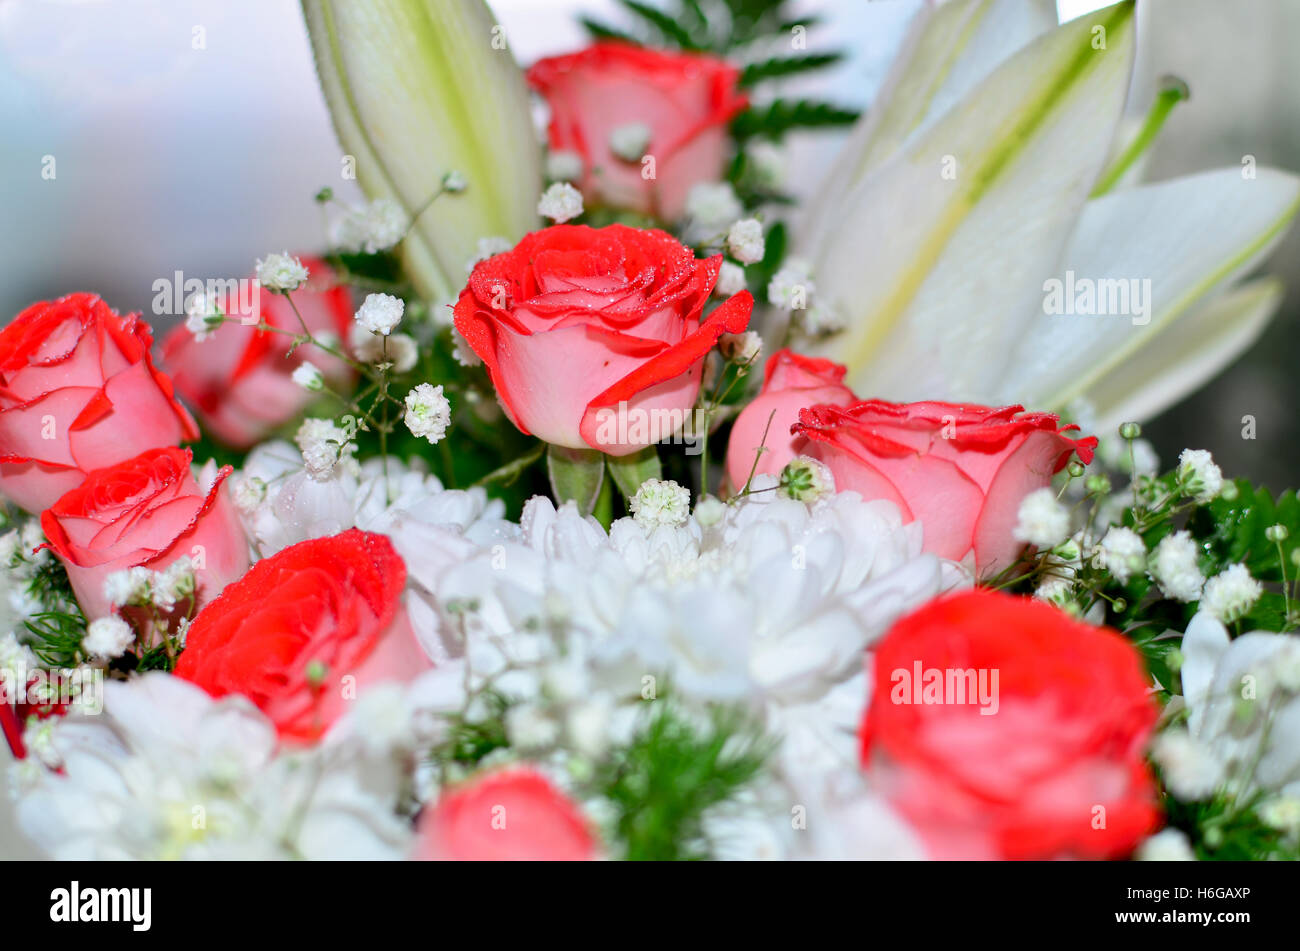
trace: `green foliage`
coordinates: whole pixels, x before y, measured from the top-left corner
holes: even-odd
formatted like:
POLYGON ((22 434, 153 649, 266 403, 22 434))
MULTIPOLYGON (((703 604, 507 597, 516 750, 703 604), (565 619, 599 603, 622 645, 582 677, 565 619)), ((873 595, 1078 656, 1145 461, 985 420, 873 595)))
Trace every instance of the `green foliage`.
POLYGON ((1286 491, 1275 500, 1266 488, 1252 486, 1247 479, 1235 481, 1236 497, 1231 499, 1217 498, 1196 512, 1187 525, 1198 538, 1203 540, 1206 556, 1216 570, 1238 562, 1245 564, 1255 578, 1262 581, 1281 582, 1283 567, 1289 579, 1295 579, 1297 568, 1289 562, 1284 566, 1278 560, 1278 544, 1265 538, 1265 531, 1274 524, 1281 524, 1289 530, 1289 537, 1282 547, 1286 555, 1300 540, 1300 501, 1293 490, 1286 491))
POLYGON ((24 621, 25 635, 23 639, 43 665, 53 668, 75 668, 81 660, 81 645, 86 633, 86 620, 74 604, 70 611, 45 611, 37 613, 24 621))
POLYGON ((1220 795, 1207 802, 1187 803, 1166 795, 1164 805, 1169 826, 1180 829, 1188 835, 1198 859, 1223 861, 1300 860, 1300 844, 1261 820, 1256 811, 1257 801, 1242 804, 1232 797, 1220 795))
POLYGON ((613 806, 612 839, 622 844, 627 860, 708 859, 710 850, 703 826, 707 811, 730 800, 759 776, 772 747, 746 715, 733 709, 715 708, 706 727, 697 726, 670 706, 667 701, 656 701, 649 717, 627 746, 618 750, 595 770, 593 787, 613 806))
POLYGON ((754 62, 747 65, 742 69, 739 82, 743 86, 752 86, 764 80, 780 78, 826 67, 841 61, 845 57, 842 52, 835 51, 801 56, 780 56, 754 62))
POLYGON ((433 761, 445 767, 471 769, 480 763, 490 754, 508 746, 505 724, 505 715, 510 705, 508 698, 496 691, 488 690, 479 696, 486 709, 486 714, 472 721, 461 713, 451 717, 446 739, 430 753, 433 761))
POLYGON ((731 130, 734 137, 742 141, 756 136, 777 141, 790 131, 802 128, 829 128, 852 124, 859 117, 859 112, 822 101, 803 99, 789 100, 779 98, 764 106, 751 108, 737 115, 732 123, 731 130))

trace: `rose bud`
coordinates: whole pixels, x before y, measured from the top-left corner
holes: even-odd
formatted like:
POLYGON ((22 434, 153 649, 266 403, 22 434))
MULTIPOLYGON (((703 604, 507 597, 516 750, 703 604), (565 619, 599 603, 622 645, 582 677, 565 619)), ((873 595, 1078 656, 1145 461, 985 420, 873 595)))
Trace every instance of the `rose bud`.
POLYGON ((791 432, 805 438, 796 442, 799 451, 824 463, 831 470, 838 491, 854 490, 867 499, 888 499, 898 505, 907 521, 920 520, 924 527, 924 550, 955 561, 972 560, 980 577, 990 577, 1013 563, 1026 544, 1015 538, 1019 507, 1026 494, 1046 486, 1076 453, 1085 464, 1091 461, 1096 437, 1075 440, 1064 435, 1078 426, 1058 427, 1059 417, 1045 413, 1023 413, 1020 405, 997 408, 937 402, 898 404, 869 399, 847 407, 817 406, 802 410, 791 432))
POLYGON ((544 96, 550 108, 549 141, 551 150, 577 153, 583 161, 580 189, 594 201, 651 214, 669 222, 681 217, 691 186, 721 179, 726 158, 727 124, 748 102, 737 86, 739 70, 722 60, 696 53, 673 53, 613 42, 601 42, 576 53, 539 60, 527 71, 528 82, 544 96))
POLYGON ((436 803, 421 818, 416 858, 427 860, 494 861, 583 861, 595 857, 595 841, 577 806, 532 767, 520 766, 479 775, 463 785, 445 790, 436 803))
POLYGON ((113 607, 104 589, 108 575, 137 566, 162 571, 186 555, 194 562, 198 604, 206 603, 249 567, 248 542, 237 514, 221 485, 233 469, 226 466, 199 484, 191 469, 192 454, 189 449, 168 448, 150 450, 125 462, 88 473, 80 486, 68 492, 41 514, 41 525, 50 547, 63 562, 76 597, 86 617, 92 620, 108 614, 113 607))
POLYGON ((308 362, 318 369, 328 385, 346 389, 354 375, 347 363, 311 344, 301 345, 286 359, 293 338, 279 332, 257 329, 257 318, 278 329, 300 334, 303 327, 294 311, 295 305, 309 331, 318 338, 332 338, 335 348, 348 337, 353 312, 348 288, 337 284, 332 271, 318 258, 301 257, 310 274, 306 285, 292 294, 292 304, 284 295, 259 287, 256 314, 251 301, 234 292, 205 303, 229 319, 203 332, 201 340, 188 326, 177 326, 163 340, 162 359, 180 394, 194 410, 203 424, 221 442, 236 448, 248 448, 300 413, 315 397, 293 380, 294 371, 308 362))
POLYGON ((625 455, 666 438, 681 427, 696 403, 705 358, 721 334, 742 332, 748 323, 754 299, 746 290, 731 297, 700 322, 704 306, 717 280, 721 256, 699 260, 666 232, 613 225, 596 230, 585 226, 554 226, 528 235, 514 248, 477 264, 455 307, 455 325, 487 367, 503 408, 519 428, 561 448, 598 450, 614 456, 625 455))
POLYGON ((55 301, 34 303, 0 331, 0 491, 26 510, 39 513, 82 482, 86 472, 127 460, 147 449, 199 437, 194 420, 174 398, 171 380, 152 365, 150 328, 135 315, 119 316, 96 295, 80 292, 55 301))
POLYGON ((407 683, 432 665, 416 640, 401 600, 407 568, 386 536, 350 528, 340 534, 300 542, 258 562, 201 612, 188 629, 185 648, 174 670, 175 675, 192 681, 214 697, 243 694, 274 722, 281 738, 305 743, 317 739, 336 721, 359 692, 377 683, 407 683))
POLYGON ((980 589, 931 602, 898 622, 874 648, 867 672, 874 684, 862 728, 862 762, 870 780, 914 826, 936 859, 1122 858, 1158 825, 1155 787, 1142 755, 1158 716, 1139 651, 1116 631, 1078 621, 1045 602, 980 589))
POLYGON ((738 414, 731 431, 726 462, 728 478, 733 489, 739 491, 744 487, 751 473, 777 475, 795 456, 794 445, 801 437, 791 437, 791 426, 797 422, 799 410, 819 404, 845 406, 857 401, 857 397, 842 382, 847 368, 826 359, 807 357, 783 348, 767 360, 761 393, 738 414))

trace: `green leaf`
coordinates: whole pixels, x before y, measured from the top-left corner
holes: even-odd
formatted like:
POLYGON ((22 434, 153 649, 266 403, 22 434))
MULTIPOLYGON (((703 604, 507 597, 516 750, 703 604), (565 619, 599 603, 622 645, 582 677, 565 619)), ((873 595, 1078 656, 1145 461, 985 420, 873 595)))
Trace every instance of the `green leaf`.
POLYGON ((604 455, 596 450, 576 450, 550 445, 547 452, 547 466, 553 494, 558 506, 570 500, 575 501, 582 515, 593 514, 604 481, 605 463, 604 455))
POLYGON ((793 129, 847 125, 857 121, 859 112, 822 101, 777 99, 765 107, 751 108, 741 113, 733 120, 731 129, 734 136, 739 139, 760 136, 776 140, 793 129))
POLYGON ((656 446, 650 445, 638 452, 622 457, 607 456, 607 466, 615 484, 627 499, 633 498, 643 482, 649 479, 658 479, 662 477, 662 468, 656 446))
POLYGON ((594 39, 601 40, 616 40, 635 45, 642 45, 638 39, 628 33, 588 17, 581 17, 580 21, 583 26, 594 39))
POLYGON ((762 81, 791 75, 826 67, 842 60, 845 54, 839 52, 831 52, 794 57, 776 57, 752 63, 743 68, 739 80, 741 86, 750 86, 762 81))
POLYGON ((691 35, 689 31, 670 16, 662 11, 639 0, 622 0, 622 5, 630 11, 645 20, 661 35, 664 40, 676 45, 684 50, 699 50, 703 48, 691 35))

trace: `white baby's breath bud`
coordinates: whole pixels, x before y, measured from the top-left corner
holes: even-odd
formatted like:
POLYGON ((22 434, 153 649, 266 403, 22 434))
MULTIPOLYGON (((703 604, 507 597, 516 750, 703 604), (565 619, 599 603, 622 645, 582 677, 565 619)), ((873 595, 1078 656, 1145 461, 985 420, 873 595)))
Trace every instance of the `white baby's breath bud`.
POLYGON ((761 223, 756 218, 746 218, 733 223, 727 234, 727 248, 731 255, 742 264, 752 264, 762 260, 765 252, 765 242, 761 223))
POLYGON ((256 278, 262 286, 272 291, 289 292, 300 288, 308 279, 309 271, 298 258, 285 252, 270 254, 256 262, 256 278))
POLYGON ((846 325, 843 315, 835 307, 823 300, 815 300, 812 304, 800 310, 796 309, 798 327, 809 338, 820 338, 841 332, 846 325))
POLYGON ((464 192, 468 187, 468 182, 465 176, 459 170, 451 170, 444 174, 442 181, 442 187, 445 192, 453 194, 458 194, 464 192))
POLYGON ((768 285, 768 298, 773 305, 782 309, 792 311, 806 308, 815 291, 815 285, 811 279, 811 271, 806 262, 791 260, 774 274, 768 285))
POLYGON ((418 347, 416 342, 411 336, 400 333, 388 335, 386 346, 386 360, 392 363, 394 372, 398 374, 407 373, 415 367, 418 361, 418 347))
POLYGON ((91 656, 110 660, 122 656, 135 640, 134 630, 122 619, 114 614, 97 619, 90 623, 81 646, 91 656))
POLYGON ((479 237, 477 244, 475 257, 466 263, 466 271, 470 272, 479 263, 501 253, 511 250, 512 245, 506 238, 498 236, 479 237))
POLYGON ((714 295, 723 298, 728 298, 746 289, 746 282, 744 268, 732 262, 723 262, 720 269, 718 279, 714 289, 714 295))
POLYGON ((1135 857, 1138 861, 1196 861, 1196 856, 1185 833, 1178 829, 1170 827, 1162 830, 1144 841, 1137 850, 1135 857))
POLYGON ((1213 461, 1212 456, 1208 451, 1200 450, 1184 449, 1180 455, 1177 476, 1180 484, 1189 496, 1198 502, 1208 502, 1218 496, 1223 486, 1222 471, 1213 461))
POLYGON ((830 469, 819 461, 806 456, 798 456, 782 469, 779 479, 779 493, 794 500, 811 503, 835 494, 835 481, 830 469))
POLYGON ((713 496, 705 496, 696 505, 694 515, 695 519, 699 525, 706 528, 718 524, 725 516, 727 509, 727 504, 713 496))
POLYGON ((557 223, 563 223, 581 215, 584 209, 582 195, 576 188, 566 182, 556 182, 548 187, 539 199, 537 211, 540 216, 551 219, 557 223))
POLYGON ((249 513, 253 512, 266 497, 267 491, 266 483, 259 477, 242 474, 231 479, 231 487, 232 498, 235 504, 242 512, 249 513))
POLYGON ((757 360, 762 350, 763 344, 761 336, 753 331, 746 331, 739 334, 724 334, 720 336, 718 344, 720 352, 731 362, 744 365, 751 365, 757 360))
POLYGON ((432 444, 439 442, 443 437, 450 423, 451 409, 449 402, 443 394, 442 385, 434 386, 428 383, 422 383, 409 391, 405 399, 405 409, 404 421, 409 430, 417 437, 422 437, 432 444))
POLYGON ((185 326, 197 342, 201 342, 210 336, 211 332, 223 322, 224 316, 214 302, 209 301, 205 293, 200 291, 191 295, 186 302, 185 310, 186 314, 185 326))
POLYGON ((1160 767, 1166 785, 1178 798, 1189 801, 1199 801, 1209 798, 1224 779, 1223 767, 1212 751, 1183 729, 1170 729, 1158 735, 1151 749, 1152 757, 1160 767))
POLYGON ((636 521, 644 527, 677 526, 684 524, 689 516, 690 508, 690 492, 675 481, 651 479, 642 484, 630 501, 630 511, 636 521))
POLYGON ((355 446, 350 444, 348 434, 331 420, 319 418, 306 418, 300 426, 294 438, 303 456, 304 468, 310 478, 316 481, 328 481, 341 461, 355 451, 355 446))
POLYGON ((107 601, 114 606, 143 606, 151 603, 152 597, 153 572, 142 566, 137 566, 112 573, 106 576, 104 583, 104 594, 107 601))
POLYGON ((1150 557, 1148 571, 1167 597, 1186 602, 1196 601, 1200 596, 1205 580, 1197 564, 1198 549, 1195 541, 1188 531, 1179 531, 1162 539, 1150 557))
POLYGON ((623 123, 612 129, 609 135, 610 150, 619 158, 626 162, 633 163, 640 161, 650 143, 652 131, 648 125, 638 122, 623 123))
POLYGON ((453 328, 452 334, 453 350, 452 354, 457 363, 467 368, 473 368, 481 365, 482 361, 461 333, 458 328, 453 328))
POLYGON ((1034 593, 1035 598, 1055 605, 1064 608, 1074 603, 1074 586, 1072 581, 1068 578, 1056 576, 1045 576, 1036 587, 1034 593))
POLYGON ((1070 532, 1069 512, 1057 499, 1054 491, 1047 486, 1034 491, 1025 496, 1018 509, 1018 521, 1013 530, 1013 537, 1041 548, 1052 548, 1066 539, 1070 532))
POLYGON ((319 369, 309 362, 304 362, 294 369, 291 375, 293 382, 304 389, 310 391, 322 391, 324 387, 324 379, 319 369))
POLYGON ((1130 579, 1144 569, 1147 559, 1147 551, 1142 537, 1136 532, 1129 528, 1121 526, 1112 526, 1101 540, 1098 549, 1101 565, 1109 571, 1120 584, 1127 584, 1130 579))
POLYGON ((401 299, 387 294, 368 294, 361 307, 355 314, 355 321, 359 326, 373 334, 387 335, 395 328, 402 318, 405 306, 401 299))
POLYGON ((1263 594, 1263 586, 1251 576, 1249 571, 1244 564, 1234 564, 1208 580, 1205 584, 1199 607, 1226 624, 1233 623, 1246 615, 1263 594))
POLYGON ((1256 810, 1258 817, 1266 824, 1292 837, 1300 837, 1300 798, 1293 795, 1279 795, 1259 805, 1256 810))
POLYGON ((743 213, 743 207, 730 183, 720 182, 716 183, 700 183, 693 186, 688 193, 684 209, 686 217, 692 222, 692 233, 701 238, 720 232, 730 223, 736 221, 743 213))
POLYGON ((543 749, 554 745, 559 737, 559 724, 536 705, 526 703, 513 706, 507 711, 505 718, 506 732, 512 746, 527 750, 543 749))
POLYGON ((155 573, 152 599, 155 606, 164 610, 172 610, 177 604, 193 595, 197 588, 197 578, 194 564, 189 556, 182 556, 161 572, 155 573))
POLYGON ((21 542, 18 530, 14 529, 0 535, 0 565, 6 569, 11 569, 20 565, 23 560, 21 548, 21 542))
POLYGON ((546 175, 549 181, 566 181, 571 182, 581 178, 583 171, 583 159, 577 152, 563 150, 559 150, 548 153, 546 161, 546 175))

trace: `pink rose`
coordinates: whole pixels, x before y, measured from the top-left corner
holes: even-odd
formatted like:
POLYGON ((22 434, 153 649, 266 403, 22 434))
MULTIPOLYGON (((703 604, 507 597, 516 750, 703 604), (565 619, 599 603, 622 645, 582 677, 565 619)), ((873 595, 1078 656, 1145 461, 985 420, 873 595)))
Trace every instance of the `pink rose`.
POLYGON ((680 218, 692 185, 720 180, 726 158, 726 125, 748 102, 737 86, 739 70, 722 60, 702 54, 665 52, 616 42, 600 42, 579 52, 540 60, 527 71, 528 82, 545 97, 551 109, 550 148, 578 153, 584 166, 581 189, 591 199, 672 220, 680 218), (622 135, 634 130, 649 134, 640 155, 620 156, 614 152, 611 141, 617 129, 622 135), (654 159, 651 167, 643 156, 654 159))
MULTIPOLYGON (((313 395, 291 379, 294 369, 309 361, 334 385, 345 390, 354 376, 349 365, 313 345, 300 346, 286 359, 293 339, 281 333, 257 330, 254 323, 222 323, 200 341, 183 325, 172 330, 163 341, 162 357, 180 395, 192 406, 205 427, 222 442, 236 448, 248 448, 297 415, 313 400, 313 395)), ((283 295, 259 288, 260 317, 270 326, 297 333, 302 325, 293 309, 296 305, 308 329, 317 337, 332 336, 336 346, 347 338, 353 312, 348 288, 336 284, 333 273, 321 259, 302 257, 311 275, 306 286, 292 293, 292 305, 283 295)), ((251 304, 232 295, 213 302, 231 321, 254 320, 251 304)))
POLYGON ((65 565, 73 590, 87 618, 96 619, 112 611, 103 583, 110 574, 139 565, 159 571, 186 555, 195 561, 199 605, 208 602, 249 567, 248 543, 236 512, 220 486, 232 468, 224 467, 205 488, 199 485, 191 471, 191 451, 172 447, 150 450, 126 462, 87 473, 83 484, 67 493, 42 513, 41 524, 50 547, 65 565))
POLYGON ((919 519, 924 525, 924 549, 942 557, 960 561, 972 555, 977 574, 987 578, 1011 564, 1025 545, 1013 537, 1020 503, 1028 493, 1048 485, 1053 474, 1061 470, 1075 452, 1085 464, 1091 461, 1096 437, 1077 440, 1062 435, 1078 426, 1058 427, 1059 417, 1045 413, 1023 413, 1020 405, 998 408, 937 402, 898 404, 869 399, 844 408, 820 405, 802 411, 793 431, 807 440, 796 448, 829 466, 839 491, 854 490, 867 499, 888 499, 898 505, 906 520, 919 519))
POLYGON ((575 804, 535 770, 525 765, 486 773, 461 786, 445 790, 435 805, 422 816, 416 858, 428 860, 489 861, 577 861, 593 859, 596 846, 588 825, 575 804))
POLYGON ((148 449, 199 437, 194 421, 175 398, 169 377, 155 369, 150 354, 152 339, 149 327, 135 315, 119 316, 96 295, 80 292, 55 301, 34 303, 0 331, 0 490, 22 508, 37 513, 80 484, 86 473, 128 459, 148 449))
POLYGON ((739 333, 747 326, 754 299, 746 290, 734 295, 701 321, 704 306, 717 281, 722 256, 701 260, 664 231, 613 225, 600 229, 560 225, 526 235, 514 249, 477 264, 455 307, 455 325, 486 366, 505 410, 519 428, 557 446, 625 455, 672 435, 695 406, 705 358, 723 332, 739 333))
POLYGON ((845 367, 825 359, 807 357, 783 348, 768 359, 761 393, 738 415, 731 432, 726 461, 728 478, 735 491, 742 489, 750 477, 751 470, 756 474, 778 474, 796 455, 794 445, 802 437, 791 437, 791 428, 798 420, 799 410, 819 404, 846 406, 858 400, 852 391, 841 382, 847 371, 845 367), (766 448, 759 456, 759 446, 766 448))

